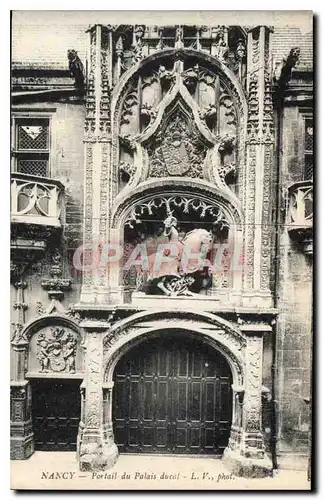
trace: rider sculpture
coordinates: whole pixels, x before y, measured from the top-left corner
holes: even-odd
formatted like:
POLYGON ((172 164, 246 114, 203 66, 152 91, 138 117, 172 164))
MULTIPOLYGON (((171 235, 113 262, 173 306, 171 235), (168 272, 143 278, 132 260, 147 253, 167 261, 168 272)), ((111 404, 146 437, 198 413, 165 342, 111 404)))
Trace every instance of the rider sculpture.
POLYGON ((204 229, 195 229, 186 234, 181 241, 179 235, 177 228, 177 218, 173 216, 172 212, 168 211, 166 219, 164 220, 163 243, 158 245, 157 251, 148 256, 148 270, 145 282, 141 284, 140 288, 147 294, 163 294, 169 296, 177 296, 181 295, 194 296, 195 294, 189 289, 195 281, 195 276, 203 267, 203 263, 208 253, 212 249, 213 237, 212 231, 208 231, 204 229), (200 254, 200 259, 196 258, 196 254, 200 254))

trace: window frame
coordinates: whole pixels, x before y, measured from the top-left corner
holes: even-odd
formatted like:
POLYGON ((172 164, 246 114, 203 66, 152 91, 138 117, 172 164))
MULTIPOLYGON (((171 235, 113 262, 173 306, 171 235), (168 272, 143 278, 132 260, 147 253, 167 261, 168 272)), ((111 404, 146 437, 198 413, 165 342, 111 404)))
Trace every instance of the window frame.
POLYGON ((17 166, 18 162, 18 158, 24 154, 29 155, 48 155, 48 165, 46 178, 52 178, 53 152, 52 112, 46 110, 42 111, 30 110, 13 110, 11 115, 12 117, 11 140, 11 172, 14 173, 18 172, 17 166), (18 136, 18 125, 24 120, 48 120, 48 149, 46 150, 38 149, 40 150, 30 149, 19 150, 17 146, 18 136))

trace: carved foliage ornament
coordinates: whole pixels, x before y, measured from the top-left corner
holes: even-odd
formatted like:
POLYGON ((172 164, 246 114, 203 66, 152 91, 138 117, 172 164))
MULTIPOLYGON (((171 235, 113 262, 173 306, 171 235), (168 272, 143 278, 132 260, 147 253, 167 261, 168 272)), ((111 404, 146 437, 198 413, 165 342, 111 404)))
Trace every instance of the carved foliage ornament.
POLYGON ((38 334, 36 345, 37 345, 37 359, 40 363, 42 372, 48 372, 52 371, 57 372, 64 372, 75 373, 75 366, 76 346, 77 344, 75 332, 67 331, 63 328, 55 327, 50 329, 50 331, 42 332, 38 334))
POLYGON ((173 196, 171 197, 157 197, 152 199, 147 202, 136 205, 131 212, 125 223, 125 227, 127 226, 133 228, 135 223, 140 223, 140 218, 146 214, 148 215, 152 215, 163 208, 165 208, 167 213, 171 212, 175 209, 180 209, 184 214, 188 214, 191 211, 197 213, 201 219, 209 217, 221 227, 229 227, 229 224, 224 213, 220 207, 214 204, 207 203, 199 198, 192 198, 181 196, 173 196))

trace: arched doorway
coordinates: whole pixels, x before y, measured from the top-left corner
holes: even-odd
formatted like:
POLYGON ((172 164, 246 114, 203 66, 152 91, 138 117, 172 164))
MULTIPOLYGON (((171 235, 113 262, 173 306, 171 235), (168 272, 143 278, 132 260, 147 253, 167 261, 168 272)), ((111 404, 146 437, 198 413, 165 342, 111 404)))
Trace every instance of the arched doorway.
POLYGON ((228 442, 230 432, 232 411, 232 397, 231 392, 232 376, 230 368, 224 356, 207 344, 180 331, 167 331, 135 346, 122 357, 117 364, 114 372, 113 411, 113 422, 115 441, 121 452, 148 453, 202 454, 221 455, 228 442))

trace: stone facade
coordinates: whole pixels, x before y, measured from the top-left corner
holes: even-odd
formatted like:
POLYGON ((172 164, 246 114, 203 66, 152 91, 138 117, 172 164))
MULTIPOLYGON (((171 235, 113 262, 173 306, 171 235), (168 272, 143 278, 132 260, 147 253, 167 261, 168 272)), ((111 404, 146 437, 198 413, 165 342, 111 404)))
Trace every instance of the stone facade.
MULTIPOLYGON (((198 340, 221 355, 230 368, 232 380, 230 396, 230 435, 222 457, 238 475, 266 476, 276 467, 297 466, 309 456, 312 328, 312 201, 311 138, 313 134, 311 65, 303 62, 302 48, 286 45, 286 30, 272 26, 160 26, 95 24, 88 29, 87 62, 70 49, 64 66, 46 61, 17 61, 13 53, 12 237, 12 362, 11 413, 12 459, 28 458, 35 449, 35 409, 32 394, 34 380, 77 381, 82 394, 77 441, 77 457, 81 471, 111 468, 118 458, 115 430, 114 386, 116 366, 129 349, 173 332, 198 340), (188 248, 212 261, 213 267, 182 264, 188 248), (48 161, 47 176, 26 171, 26 163, 48 161), (50 149, 29 147, 46 128, 50 138, 50 149), (158 254, 160 244, 175 255, 158 254), (164 267, 155 267, 159 257, 164 267)), ((23 28, 14 26, 14 38, 17 45, 23 28)), ((74 39, 81 42, 81 57, 85 44, 83 32, 74 39)))

